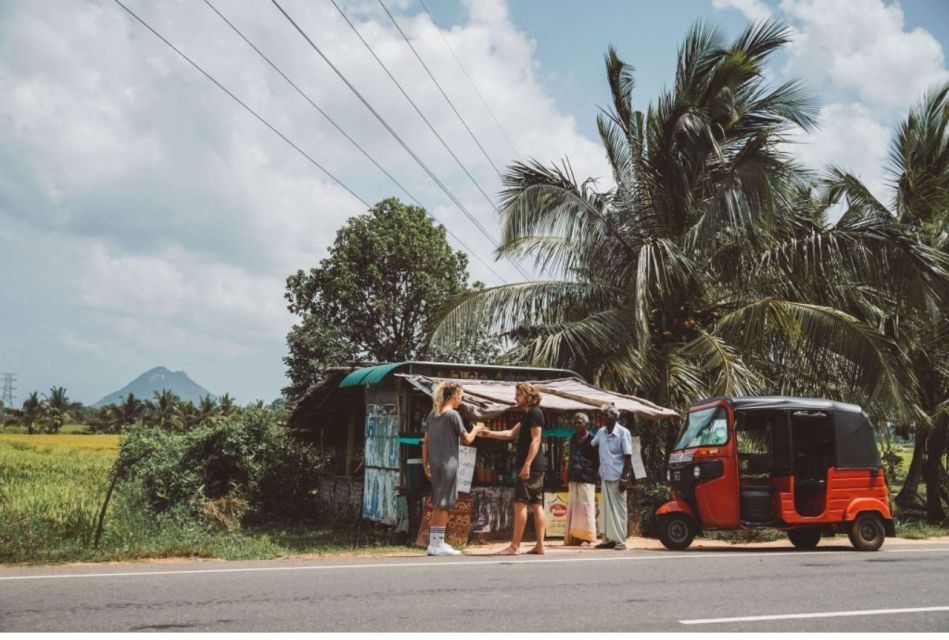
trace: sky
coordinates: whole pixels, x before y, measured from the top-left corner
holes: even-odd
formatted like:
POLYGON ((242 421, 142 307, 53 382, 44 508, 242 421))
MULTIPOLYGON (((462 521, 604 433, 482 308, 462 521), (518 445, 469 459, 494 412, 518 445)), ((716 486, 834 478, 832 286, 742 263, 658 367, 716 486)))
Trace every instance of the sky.
MULTIPOLYGON (((270 2, 210 0, 216 8, 409 191, 405 193, 374 166, 201 0, 127 1, 129 7, 346 186, 340 186, 109 0, 46 2, 3 0, 0 4, 0 355, 0 371, 17 373, 17 405, 29 391, 64 385, 72 399, 90 404, 156 365, 184 371, 215 394, 230 393, 242 402, 275 399, 284 385, 285 335, 294 321, 282 299, 287 275, 319 264, 344 220, 390 195, 419 201, 454 234, 453 246, 473 253, 471 276, 493 285, 523 279, 509 262, 493 263, 491 243, 408 154, 270 2)), ((417 0, 385 0, 385 5, 485 150, 481 151, 376 0, 336 1, 446 143, 440 143, 329 0, 277 0, 335 66, 491 235, 498 230, 492 201, 501 187, 498 169, 519 158, 571 163, 577 177, 596 177, 609 184, 608 167, 596 136, 595 115, 610 102, 602 58, 611 43, 636 70, 635 106, 643 109, 672 81, 677 47, 695 20, 712 22, 730 39, 754 20, 775 18, 791 26, 794 42, 766 70, 771 82, 800 77, 820 103, 819 130, 795 133, 792 150, 803 163, 818 170, 831 162, 856 173, 885 201, 887 150, 895 125, 926 92, 949 80, 945 56, 949 35, 949 3, 939 0, 681 0, 671 1, 423 0, 431 16, 417 0)))

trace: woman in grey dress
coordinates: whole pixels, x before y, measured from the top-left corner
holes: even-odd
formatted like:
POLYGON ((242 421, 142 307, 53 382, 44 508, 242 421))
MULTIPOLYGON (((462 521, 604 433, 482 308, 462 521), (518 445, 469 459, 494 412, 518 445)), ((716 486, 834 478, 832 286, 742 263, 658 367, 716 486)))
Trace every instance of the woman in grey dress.
POLYGON ((432 485, 432 514, 428 555, 459 555, 460 551, 456 550, 444 541, 445 530, 449 516, 457 501, 457 477, 460 441, 469 446, 473 442, 481 429, 477 427, 468 433, 457 410, 462 401, 463 393, 460 383, 448 382, 436 385, 433 394, 433 409, 428 418, 422 445, 424 470, 432 485))

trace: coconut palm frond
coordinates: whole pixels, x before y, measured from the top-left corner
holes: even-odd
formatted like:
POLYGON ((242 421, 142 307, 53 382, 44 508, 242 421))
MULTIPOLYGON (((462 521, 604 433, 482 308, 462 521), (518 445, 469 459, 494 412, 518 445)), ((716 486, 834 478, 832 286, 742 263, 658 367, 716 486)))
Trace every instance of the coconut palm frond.
POLYGON ((949 82, 927 94, 901 124, 891 146, 889 171, 893 185, 896 189, 896 208, 901 218, 917 224, 928 224, 940 219, 944 226, 949 217, 949 82))
POLYGON ((701 370, 712 376, 712 382, 709 386, 708 395, 752 395, 760 389, 760 380, 758 375, 745 363, 737 350, 722 339, 705 331, 699 331, 698 336, 679 350, 679 355, 684 359, 699 363, 701 370))
POLYGON ((845 198, 849 208, 842 220, 852 217, 864 217, 868 214, 887 219, 892 219, 893 215, 862 183, 858 178, 835 166, 830 166, 822 180, 827 200, 831 205, 839 201, 841 197, 845 198))
POLYGON ((715 332, 741 348, 762 354, 764 346, 778 340, 784 342, 809 362, 820 364, 830 357, 843 358, 849 370, 852 384, 892 411, 908 419, 918 414, 917 381, 903 352, 877 330, 861 322, 855 317, 833 308, 772 298, 768 298, 745 306, 725 315, 715 332))
POLYGON ((632 97, 632 93, 635 87, 634 68, 621 60, 615 48, 610 46, 605 57, 607 78, 611 91, 617 124, 622 128, 627 137, 634 136, 632 97))
POLYGON ((795 79, 786 82, 772 90, 761 88, 749 97, 747 118, 750 125, 756 130, 767 128, 779 131, 793 124, 804 130, 811 130, 817 126, 817 102, 812 92, 808 90, 801 81, 795 79))
MULTIPOLYGON (((520 338, 518 347, 514 350, 518 360, 539 366, 567 366, 583 358, 589 358, 590 354, 607 354, 614 350, 617 344, 626 344, 630 342, 629 325, 624 319, 629 313, 622 309, 609 309, 575 320, 543 325, 535 323, 520 330, 515 329, 511 333, 520 338)), ((597 371, 597 366, 583 365, 578 368, 593 372, 597 371)))
POLYGON ((697 295, 702 289, 698 282, 696 265, 682 253, 681 249, 668 239, 656 238, 644 243, 639 251, 633 285, 634 297, 634 319, 637 329, 636 334, 644 341, 649 333, 649 321, 652 311, 660 301, 680 298, 683 292, 691 290, 697 295))
POLYGON ((431 334, 432 345, 450 344, 476 332, 486 330, 492 334, 508 333, 527 323, 550 325, 573 320, 575 314, 598 308, 609 308, 622 292, 605 285, 585 282, 561 281, 542 281, 504 285, 470 292, 449 300, 439 310, 434 319, 431 334))
POLYGON ((660 372, 660 382, 667 391, 667 396, 658 400, 673 408, 684 409, 697 400, 711 395, 703 371, 697 361, 684 357, 678 350, 671 350, 664 358, 660 372))
MULTIPOLYGON (((502 243, 498 253, 504 256, 504 250, 522 236, 547 235, 573 238, 578 246, 577 255, 590 255, 591 251, 621 251, 628 253, 634 250, 636 239, 630 238, 613 218, 609 209, 609 195, 596 192, 592 179, 578 184, 566 162, 563 167, 546 167, 533 161, 529 164, 515 163, 505 177, 506 188, 501 195, 502 215, 501 219, 502 243)), ((538 263, 554 263, 554 257, 537 254, 538 263)), ((569 267, 572 263, 560 266, 569 267)))

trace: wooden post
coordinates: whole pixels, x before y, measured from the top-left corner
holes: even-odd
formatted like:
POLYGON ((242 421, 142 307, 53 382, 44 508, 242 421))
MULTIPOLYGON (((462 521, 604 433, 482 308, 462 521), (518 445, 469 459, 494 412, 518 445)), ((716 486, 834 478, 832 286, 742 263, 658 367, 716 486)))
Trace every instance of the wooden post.
POLYGON ((355 438, 356 416, 353 412, 351 415, 350 413, 347 441, 345 463, 345 475, 351 477, 353 465, 354 443, 355 438))

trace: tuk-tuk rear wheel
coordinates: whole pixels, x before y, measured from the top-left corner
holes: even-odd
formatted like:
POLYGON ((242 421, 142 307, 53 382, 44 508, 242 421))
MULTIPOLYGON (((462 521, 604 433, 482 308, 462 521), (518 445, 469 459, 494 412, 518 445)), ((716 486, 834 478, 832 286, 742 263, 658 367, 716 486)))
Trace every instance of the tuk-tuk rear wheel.
POLYGON ((788 538, 796 549, 814 549, 819 543, 822 535, 820 528, 801 528, 797 529, 791 529, 787 531, 788 538))
POLYGON ((692 518, 683 513, 672 513, 662 517, 659 524, 659 538, 663 545, 668 549, 676 551, 680 551, 689 547, 697 532, 697 528, 692 518))
POLYGON ((848 535, 852 544, 857 550, 864 551, 876 551, 882 546, 885 539, 885 529, 882 521, 879 515, 875 513, 861 513, 852 523, 848 532, 848 535))

